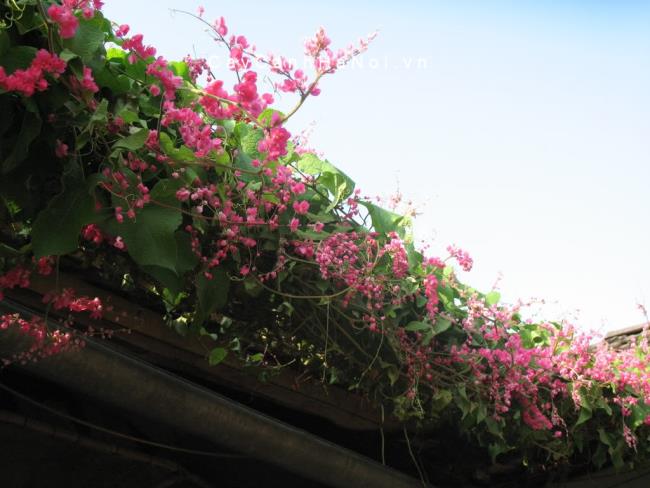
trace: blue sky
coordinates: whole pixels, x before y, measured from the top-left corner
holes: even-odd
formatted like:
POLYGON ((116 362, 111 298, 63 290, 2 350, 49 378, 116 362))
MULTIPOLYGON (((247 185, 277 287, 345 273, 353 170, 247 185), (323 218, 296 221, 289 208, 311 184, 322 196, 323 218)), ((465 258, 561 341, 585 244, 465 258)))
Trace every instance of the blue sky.
MULTIPOLYGON (((202 3, 208 20, 224 15, 232 32, 246 35, 259 49, 302 59, 302 41, 323 24, 336 46, 343 46, 378 28, 381 34, 359 62, 322 82, 322 95, 309 101, 288 127, 295 133, 316 121, 311 144, 355 180, 367 195, 389 195, 398 189, 423 210, 416 222, 416 234, 441 254, 450 242, 467 249, 475 259, 475 269, 462 278, 480 289, 489 289, 501 272, 500 287, 505 300, 534 297, 547 299, 540 315, 556 319, 581 311, 575 322, 583 327, 604 330, 619 328, 642 322, 636 303, 650 304, 650 232, 647 215, 650 210, 650 26, 650 2, 632 1, 376 1, 253 1, 241 2, 164 0, 154 3, 117 0, 106 0, 105 13, 113 20, 128 23, 163 55, 174 60, 192 52, 220 66, 225 55, 193 20, 169 11, 170 7, 194 11, 202 3)), ((286 96, 277 101, 280 108, 290 106, 293 100, 286 96)))

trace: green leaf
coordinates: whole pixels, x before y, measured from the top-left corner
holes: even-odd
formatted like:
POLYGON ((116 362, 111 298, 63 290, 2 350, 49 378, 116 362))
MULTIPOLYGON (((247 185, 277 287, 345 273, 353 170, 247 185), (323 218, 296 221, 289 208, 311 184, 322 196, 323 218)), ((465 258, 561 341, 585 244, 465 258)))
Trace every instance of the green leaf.
POLYGON ((435 335, 437 335, 447 330, 451 327, 452 323, 452 321, 446 318, 442 317, 438 317, 436 321, 433 326, 433 328, 435 335))
POLYGON ((491 417, 487 417, 484 419, 487 428, 490 433, 495 436, 499 438, 503 438, 503 423, 491 417))
POLYGON ((153 278, 159 284, 166 289, 175 297, 183 291, 183 281, 176 272, 168 268, 157 266, 141 266, 142 270, 153 278))
POLYGON ((83 227, 97 220, 98 216, 95 211, 93 198, 89 193, 86 185, 79 175, 64 177, 63 183, 64 191, 53 199, 45 210, 41 211, 33 225, 32 232, 32 238, 33 250, 36 258, 53 255, 55 256, 67 254, 77 249, 80 232, 83 227))
POLYGON ((9 246, 3 243, 0 243, 0 257, 5 257, 12 258, 17 257, 21 255, 20 251, 9 246))
POLYGON ((587 421, 592 417, 592 413, 594 409, 591 401, 590 396, 585 388, 581 388, 579 391, 579 394, 581 406, 580 414, 575 426, 576 427, 587 421))
POLYGON ((577 422, 575 423, 575 427, 577 427, 592 418, 592 410, 584 405, 580 408, 580 413, 577 422))
POLYGON ((11 74, 17 69, 25 69, 29 67, 34 59, 36 54, 36 47, 20 45, 6 49, 3 55, 0 56, 0 66, 2 66, 7 74, 11 74))
POLYGON ((323 161, 314 154, 312 153, 307 153, 302 155, 295 165, 297 169, 306 174, 314 176, 319 176, 325 173, 337 173, 338 169, 327 161, 323 161))
POLYGON ((490 456, 493 463, 495 463, 496 459, 499 455, 515 449, 502 442, 495 442, 497 443, 492 443, 488 445, 488 452, 490 456))
POLYGON ((635 429, 640 426, 644 424, 645 420, 650 414, 650 406, 640 401, 640 402, 631 406, 632 416, 632 427, 635 429))
POLYGON ((500 293, 496 291, 490 291, 485 297, 485 302, 488 307, 489 307, 498 303, 501 297, 500 293))
POLYGON ((77 54, 73 52, 68 49, 63 49, 59 54, 60 58, 67 63, 71 60, 77 58, 78 56, 77 54))
POLYGON ((318 232, 312 230, 308 230, 304 231, 302 230, 298 230, 294 233, 301 239, 319 241, 323 240, 329 237, 330 233, 322 231, 318 232))
POLYGON ((243 153, 252 159, 261 159, 262 157, 258 149, 259 142, 264 138, 264 132, 260 129, 249 130, 241 139, 241 146, 243 153))
POLYGON ((405 330, 412 331, 419 331, 430 330, 431 328, 431 324, 425 322, 413 321, 406 326, 405 325, 405 330))
POLYGON ((384 209, 369 202, 359 202, 366 207, 372 220, 372 226, 374 230, 381 234, 387 234, 390 232, 397 232, 403 238, 405 234, 405 229, 403 225, 403 216, 397 214, 384 209))
POLYGON ((476 421, 477 425, 484 421, 487 417, 487 405, 483 403, 479 403, 478 406, 476 413, 476 421))
POLYGON ((22 123, 20 131, 16 139, 13 143, 13 149, 6 159, 0 163, 0 173, 7 174, 17 167, 18 164, 25 160, 29 152, 29 149, 33 141, 38 137, 41 132, 41 119, 39 115, 30 111, 26 111, 22 123))
MULTIPOLYGON (((33 8, 26 8, 21 15, 17 16, 14 21, 16 25, 21 36, 33 30, 40 28, 44 24, 43 19, 40 14, 37 13, 37 9, 33 8)), ((27 4, 32 3, 33 4, 37 2, 32 1, 30 2, 18 2, 27 4)))
POLYGON ((139 120, 138 114, 134 111, 125 106, 120 109, 115 116, 120 118, 127 124, 131 124, 139 120))
POLYGON ((386 372, 391 386, 393 386, 399 379, 399 371, 397 367, 393 365, 388 365, 386 368, 386 372))
POLYGON ((175 209, 161 207, 150 203, 137 213, 134 220, 127 219, 121 224, 116 224, 110 228, 115 235, 120 235, 126 244, 129 255, 141 266, 150 265, 155 265, 175 271, 176 267, 177 249, 174 233, 181 223, 181 213, 175 209))
POLYGON ((265 290, 257 280, 248 278, 243 281, 245 291, 249 295, 253 297, 257 297, 265 290))
POLYGON ((611 448, 613 447, 613 443, 611 439, 610 434, 605 431, 604 428, 600 427, 602 428, 598 428, 598 432, 600 441, 611 448))
POLYGON ((607 450, 602 444, 598 444, 596 450, 591 459, 593 464, 598 468, 600 468, 604 465, 607 460, 607 450))
POLYGON ((258 363, 262 362, 264 359, 264 354, 260 352, 261 353, 256 353, 251 355, 247 357, 247 361, 249 362, 258 363))
POLYGON ((413 268, 421 265, 423 261, 423 254, 416 250, 415 246, 412 242, 408 242, 405 247, 407 252, 408 263, 410 268, 413 268))
POLYGON ((128 136, 117 141, 113 145, 113 149, 121 148, 126 149, 131 151, 135 151, 143 147, 149 133, 148 129, 140 129, 128 136))
POLYGON ((199 259, 192 249, 191 240, 191 236, 186 232, 180 230, 175 233, 175 237, 177 248, 176 270, 178 274, 181 274, 194 269, 198 263, 199 259))
POLYGON ((446 389, 438 389, 432 396, 431 403, 432 411, 435 413, 439 413, 444 409, 452 402, 453 398, 452 392, 446 389))
POLYGON ((277 113, 277 117, 281 120, 286 116, 283 113, 275 109, 268 108, 262 111, 258 117, 258 121, 262 126, 271 127, 273 120, 273 115, 277 113))
POLYGON ((162 131, 159 135, 160 146, 164 153, 169 156, 176 161, 186 162, 190 162, 196 160, 194 152, 185 146, 181 146, 180 148, 176 148, 173 142, 168 134, 162 131))
POLYGON ((113 73, 108 66, 104 66, 103 69, 94 72, 93 75, 96 83, 103 88, 108 88, 116 95, 128 93, 131 87, 132 82, 126 75, 113 73))
POLYGON ((176 296, 184 290, 185 283, 183 277, 184 273, 193 269, 198 263, 198 258, 191 249, 191 237, 185 232, 179 230, 175 232, 176 248, 177 252, 176 259, 176 269, 172 270, 168 268, 157 266, 142 266, 143 271, 151 276, 174 296, 176 296))
POLYGON ((227 356, 228 352, 225 348, 217 347, 210 352, 208 360, 210 365, 213 366, 220 364, 227 356))
POLYGON ((118 223, 112 215, 101 224, 102 228, 111 235, 122 237, 127 247, 127 251, 137 264, 141 266, 158 266, 176 272, 178 261, 178 247, 175 233, 182 220, 182 216, 178 208, 180 204, 168 190, 170 183, 166 180, 162 180, 151 191, 152 202, 137 212, 134 220, 125 217, 123 223, 118 223), (160 203, 166 206, 156 205, 160 203))
POLYGON ((123 63, 127 62, 128 53, 124 50, 118 47, 112 47, 107 49, 106 56, 107 61, 118 61, 123 63))
POLYGON ((185 62, 179 61, 170 61, 169 65, 175 75, 181 77, 186 81, 190 81, 190 75, 188 66, 185 62))
POLYGON ((207 279, 203 273, 199 273, 196 278, 195 282, 197 295, 197 301, 194 321, 194 325, 200 325, 204 323, 214 311, 221 309, 226 305, 230 283, 229 277, 223 268, 216 268, 210 271, 212 275, 212 279, 207 279))
POLYGON ((454 402, 461 412, 463 420, 468 414, 470 407, 470 403, 466 393, 466 389, 464 384, 458 384, 456 388, 455 394, 453 396, 454 402))
POLYGON ((105 39, 106 20, 97 12, 94 17, 90 19, 85 19, 81 18, 79 21, 79 26, 74 37, 63 41, 64 48, 77 55, 85 62, 90 61, 97 52, 103 47, 105 39))
POLYGON ((103 124, 107 123, 108 117, 108 99, 103 99, 96 108, 93 113, 90 120, 92 122, 97 122, 103 124))
POLYGON ((316 177, 319 184, 323 185, 331 194, 333 198, 331 204, 325 211, 325 213, 331 210, 341 201, 351 195, 354 190, 355 185, 354 181, 333 165, 327 160, 323 161, 314 154, 310 153, 306 153, 295 163, 295 167, 303 173, 316 177))
POLYGON ((6 30, 4 29, 0 29, 0 59, 2 59, 4 55, 10 47, 10 41, 9 36, 6 30))

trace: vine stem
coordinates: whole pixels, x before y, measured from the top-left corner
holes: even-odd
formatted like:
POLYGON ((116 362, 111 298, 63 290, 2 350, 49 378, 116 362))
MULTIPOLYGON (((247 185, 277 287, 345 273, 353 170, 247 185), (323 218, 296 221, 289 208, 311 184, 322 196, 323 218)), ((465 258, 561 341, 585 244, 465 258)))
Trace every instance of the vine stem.
POLYGON ((326 381, 325 380, 325 376, 327 368, 327 355, 328 349, 329 333, 330 311, 330 301, 327 302, 326 317, 326 328, 325 341, 323 359, 323 367, 324 365, 323 371, 322 382, 326 381))
POLYGON ((381 460, 383 465, 386 465, 385 452, 385 438, 383 426, 384 425, 385 417, 384 408, 383 403, 380 403, 381 417, 381 423, 379 431, 380 431, 381 441, 381 460))
POLYGON ((416 468, 421 482, 423 487, 427 485, 422 471, 417 461, 413 452, 406 427, 404 425, 403 430, 406 442, 410 456, 416 468))
POLYGON ((281 123, 283 124, 293 116, 302 106, 307 99, 311 94, 312 90, 316 87, 321 78, 326 74, 330 72, 330 70, 326 70, 319 73, 309 87, 301 96, 297 104, 282 118, 281 123))
POLYGON ((383 346, 384 336, 385 335, 383 322, 381 322, 381 329, 380 334, 381 336, 379 344, 371 361, 361 374, 357 383, 359 385, 365 376, 371 369, 374 365, 378 357, 382 347, 383 346))
MULTIPOLYGON (((54 42, 51 27, 48 21, 48 16, 44 7, 41 0, 37 0, 38 9, 42 17, 46 27, 48 36, 48 41, 49 51, 52 52, 54 51, 54 42)), ((11 2, 15 4, 16 6, 15 2, 11 2)))
MULTIPOLYGON (((327 70, 319 72, 314 80, 304 92, 302 92, 299 100, 295 106, 281 119, 281 124, 283 124, 288 120, 299 110, 315 88, 320 80, 324 75, 332 72, 331 68, 327 70)), ((185 14, 201 22, 214 32, 216 32, 213 26, 203 18, 187 11, 176 9, 171 9, 172 12, 185 14)), ((231 53, 231 49, 229 44, 223 36, 217 32, 218 40, 222 42, 231 53)), ((229 100, 214 96, 213 97, 225 102, 237 105, 244 113, 246 113, 238 104, 229 100)), ((245 53, 249 55, 259 62, 263 62, 258 56, 251 52, 247 51, 245 53)), ((235 70, 238 81, 241 82, 239 71, 235 70)), ((289 74, 283 73, 290 79, 292 79, 289 74)), ((259 125, 256 119, 253 119, 257 125, 259 125)))
POLYGON ((298 299, 311 299, 309 300, 323 299, 328 300, 342 295, 350 291, 350 286, 336 293, 329 295, 296 295, 283 292, 271 288, 261 281, 262 280, 257 279, 257 281, 262 287, 271 292, 287 298, 298 299))
POLYGON ((234 106, 238 108, 246 117, 249 121, 258 127, 264 130, 269 129, 261 124, 254 116, 244 109, 242 105, 238 102, 225 98, 221 97, 208 93, 203 90, 193 87, 179 87, 178 90, 182 90, 189 91, 195 94, 212 98, 223 103, 229 104, 234 106))
MULTIPOLYGON (((179 13, 187 15, 204 24, 213 32, 217 35, 220 42, 225 45, 229 53, 231 53, 232 49, 227 41, 219 32, 215 30, 214 26, 201 17, 188 11, 177 9, 170 9, 170 12, 175 13, 179 13)), ((238 69, 235 69, 235 74, 239 83, 241 83, 241 77, 238 69)))

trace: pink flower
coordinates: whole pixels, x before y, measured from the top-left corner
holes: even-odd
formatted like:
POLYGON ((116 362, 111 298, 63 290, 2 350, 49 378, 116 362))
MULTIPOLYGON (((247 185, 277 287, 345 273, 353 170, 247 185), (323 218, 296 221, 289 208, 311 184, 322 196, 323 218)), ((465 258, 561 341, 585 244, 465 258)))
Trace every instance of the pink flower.
MULTIPOLYGON (((177 88, 182 85, 182 79, 174 74, 172 70, 169 69, 167 61, 162 57, 158 57, 155 61, 147 66, 146 73, 157 78, 158 78, 164 89, 166 99, 171 100, 175 99, 175 93, 177 88)), ((152 84, 150 88, 152 95, 157 96, 156 93, 160 93, 159 89, 154 89, 152 84)))
POLYGON ((86 90, 92 93, 95 93, 100 90, 94 80, 91 69, 85 66, 84 65, 83 72, 83 77, 81 81, 81 86, 86 90))
POLYGON ((56 157, 61 158, 65 158, 68 154, 68 146, 64 143, 58 139, 56 141, 55 153, 56 157))
POLYGON ((115 35, 118 37, 123 37, 127 35, 131 27, 127 24, 123 24, 119 26, 119 28, 115 31, 115 35))
POLYGON ((424 280, 424 292, 427 299, 426 306, 427 311, 432 319, 436 314, 438 310, 437 307, 439 301, 438 292, 438 282, 437 277, 433 274, 426 276, 424 280))
POLYGON ((299 226, 299 220, 296 218, 292 218, 290 222, 289 227, 292 232, 296 232, 298 230, 299 226))
POLYGON ((467 252, 453 245, 449 245, 447 249, 451 256, 455 258, 463 270, 469 272, 472 268, 473 264, 473 260, 467 252))
POLYGON ((49 257, 42 257, 37 260, 37 270, 39 274, 43 276, 47 276, 51 274, 53 270, 53 266, 54 258, 47 256, 49 257))
POLYGON ((317 57, 324 50, 330 45, 331 41, 327 35, 323 27, 320 27, 313 38, 307 40, 304 45, 306 54, 312 57, 317 57))
POLYGON ((145 146, 150 149, 155 151, 159 149, 159 145, 158 132, 157 130, 151 130, 149 133, 145 142, 145 146))
POLYGON ((97 226, 94 224, 90 224, 83 228, 82 232, 82 236, 84 240, 91 241, 99 246, 104 240, 104 236, 97 226))
POLYGON ((143 41, 143 34, 137 34, 128 39, 125 39, 122 43, 122 47, 123 49, 132 51, 132 55, 129 56, 129 60, 132 64, 136 61, 138 56, 142 59, 146 59, 156 55, 156 49, 150 46, 144 46, 143 41))
POLYGON ((211 125, 205 124, 203 119, 197 112, 190 108, 185 108, 177 109, 171 101, 164 104, 165 112, 162 121, 162 125, 166 127, 174 123, 178 123, 180 133, 186 146, 195 149, 195 155, 200 158, 206 157, 212 151, 220 151, 222 140, 215 136, 215 130, 211 125))
POLYGON ((66 39, 74 37, 79 24, 77 17, 74 14, 72 7, 66 5, 62 6, 54 4, 48 8, 48 14, 53 22, 58 23, 60 38, 66 39))
POLYGON ((0 300, 2 297, 2 289, 10 289, 18 287, 21 288, 26 288, 30 286, 30 279, 31 271, 19 265, 7 271, 4 275, 0 275, 0 300))
POLYGON ((300 182, 296 182, 291 184, 291 192, 296 195, 299 195, 305 193, 306 189, 304 183, 300 182))
POLYGON ((226 36, 228 32, 228 29, 226 25, 224 17, 223 16, 214 22, 214 28, 217 33, 222 37, 226 36))
POLYGON ((252 71, 247 71, 242 77, 242 82, 235 85, 234 88, 236 95, 234 100, 239 102, 243 109, 254 116, 258 116, 272 101, 272 96, 265 94, 260 97, 257 91, 257 74, 252 71))
POLYGON ((27 96, 31 96, 37 91, 45 91, 49 85, 44 75, 48 74, 56 79, 65 71, 66 63, 55 54, 51 53, 44 49, 38 50, 35 57, 28 69, 17 69, 11 75, 7 75, 2 67, 0 67, 0 87, 6 91, 17 91, 27 96))
POLYGON ((267 134, 265 138, 260 141, 258 145, 258 151, 267 153, 268 160, 275 160, 287 154, 287 143, 290 138, 290 133, 282 127, 273 127, 267 134))
POLYGON ((186 188, 180 188, 176 193, 176 197, 179 201, 184 202, 189 200, 191 194, 189 190, 186 188))
POLYGON ((182 59, 187 64, 189 71, 189 75, 192 82, 196 83, 198 77, 202 75, 204 72, 208 72, 208 81, 212 81, 212 78, 210 78, 210 68, 206 59, 204 58, 192 58, 189 54, 182 59))
POLYGON ((115 215, 115 218, 118 223, 123 223, 124 219, 124 217, 122 213, 123 210, 121 206, 117 206, 119 207, 115 207, 114 211, 115 215))
POLYGON ((293 204, 293 208, 296 213, 300 215, 303 215, 307 213, 309 209, 309 202, 305 200, 301 201, 294 201, 293 204))
POLYGON ((522 421, 534 430, 549 430, 553 428, 552 424, 548 418, 544 416, 538 407, 527 400, 521 399, 522 407, 522 421))
POLYGON ((117 236, 114 241, 113 244, 114 247, 120 250, 125 250, 126 246, 121 236, 117 236))

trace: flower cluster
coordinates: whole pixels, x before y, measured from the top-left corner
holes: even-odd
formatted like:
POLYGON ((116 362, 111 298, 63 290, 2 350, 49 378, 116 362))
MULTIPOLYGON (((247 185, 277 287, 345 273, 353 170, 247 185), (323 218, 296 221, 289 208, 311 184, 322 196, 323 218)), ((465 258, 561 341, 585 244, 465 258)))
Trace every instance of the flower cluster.
POLYGON ((4 333, 11 331, 16 331, 20 336, 29 340, 29 344, 26 348, 15 353, 8 357, 0 358, 2 366, 5 367, 13 363, 17 363, 24 364, 31 361, 36 361, 46 357, 55 355, 69 349, 82 346, 83 342, 74 338, 72 334, 58 330, 49 331, 47 325, 44 320, 35 316, 29 319, 22 318, 17 314, 6 314, 0 316, 0 330, 4 333))
POLYGON ((78 297, 73 289, 69 288, 65 288, 59 293, 48 293, 43 298, 44 303, 52 304, 54 310, 68 310, 71 312, 89 312, 91 318, 98 319, 102 318, 103 308, 101 300, 97 297, 91 298, 83 296, 78 297))
POLYGON ((26 69, 18 69, 8 76, 2 66, 0 66, 0 88, 6 91, 16 91, 28 97, 32 96, 36 91, 45 91, 49 85, 45 75, 49 75, 56 80, 66 70, 66 63, 55 54, 43 49, 39 49, 36 54, 30 66, 26 69))
POLYGON ((451 254, 449 255, 456 259, 458 263, 464 271, 471 271, 473 264, 473 260, 469 254, 465 251, 453 245, 447 246, 447 251, 451 254))
POLYGON ((21 266, 16 266, 0 277, 0 299, 1 301, 4 297, 3 291, 7 289, 20 288, 27 288, 30 284, 31 271, 21 266))
POLYGON ((80 10, 84 18, 88 19, 93 17, 95 10, 100 10, 103 5, 103 1, 99 0, 63 0, 62 5, 54 4, 48 8, 48 14, 53 22, 57 24, 60 36, 64 39, 68 39, 74 37, 78 28, 79 24, 75 11, 80 10))

